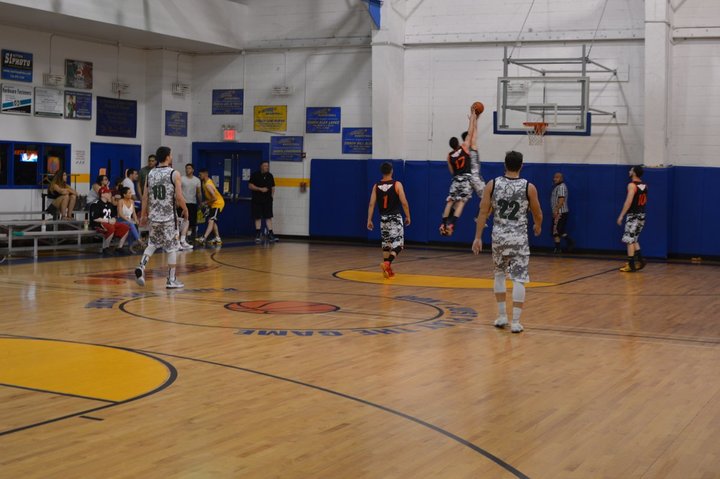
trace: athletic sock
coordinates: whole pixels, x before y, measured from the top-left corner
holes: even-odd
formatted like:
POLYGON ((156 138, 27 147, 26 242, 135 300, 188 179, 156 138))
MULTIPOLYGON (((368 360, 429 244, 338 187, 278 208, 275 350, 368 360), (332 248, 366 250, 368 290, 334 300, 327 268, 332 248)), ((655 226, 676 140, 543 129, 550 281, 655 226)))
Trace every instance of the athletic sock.
POLYGON ((174 267, 169 267, 169 274, 168 278, 170 281, 174 281, 176 278, 176 268, 174 267))
POLYGON ((634 256, 628 256, 627 261, 628 259, 628 264, 632 270, 635 270, 636 268, 634 256))
POLYGON ((450 215, 448 218, 448 223, 454 225, 457 219, 457 217, 453 215, 450 215))
POLYGON ((513 307, 513 321, 516 322, 520 320, 520 317, 522 312, 522 308, 517 307, 513 307))
POLYGON ((387 259, 384 260, 390 263, 394 262, 395 256, 391 254, 387 259))
POLYGON ((499 315, 504 316, 508 315, 507 314, 506 309, 506 303, 502 302, 498 302, 498 309, 499 315))
POLYGON ((256 236, 260 236, 261 235, 261 231, 260 229, 256 229, 256 236))

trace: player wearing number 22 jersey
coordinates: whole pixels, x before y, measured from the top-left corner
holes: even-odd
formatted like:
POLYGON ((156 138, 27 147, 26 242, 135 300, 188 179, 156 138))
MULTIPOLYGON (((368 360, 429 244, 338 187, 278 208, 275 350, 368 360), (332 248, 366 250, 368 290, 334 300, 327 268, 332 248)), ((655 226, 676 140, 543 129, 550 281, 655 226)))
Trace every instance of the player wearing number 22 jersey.
POLYGON ((503 327, 508 324, 506 308, 506 279, 513 281, 513 310, 511 330, 515 334, 523 331, 520 319, 525 298, 525 283, 529 282, 529 257, 530 253, 528 235, 528 210, 532 213, 534 233, 537 237, 541 233, 542 214, 535 186, 519 176, 523 161, 523 154, 511 150, 505 156, 505 175, 489 182, 484 191, 478 219, 475 238, 472 249, 478 255, 482 248, 482 233, 487 219, 492 211, 494 215, 492 237, 492 255, 494 266, 494 289, 499 312, 494 326, 503 327))
POLYGON ((183 288, 184 284, 177 280, 175 275, 176 255, 179 248, 179 234, 177 218, 177 208, 181 211, 185 220, 188 220, 188 210, 182 193, 180 173, 172 168, 172 157, 170 147, 159 147, 156 153, 157 159, 159 165, 148 173, 145 188, 143 188, 141 226, 149 220, 150 224, 150 232, 148 245, 144 252, 140 263, 135 270, 136 282, 143 287, 145 283, 144 269, 150 258, 157 248, 163 248, 168 255, 168 262, 169 268, 166 289, 183 288))

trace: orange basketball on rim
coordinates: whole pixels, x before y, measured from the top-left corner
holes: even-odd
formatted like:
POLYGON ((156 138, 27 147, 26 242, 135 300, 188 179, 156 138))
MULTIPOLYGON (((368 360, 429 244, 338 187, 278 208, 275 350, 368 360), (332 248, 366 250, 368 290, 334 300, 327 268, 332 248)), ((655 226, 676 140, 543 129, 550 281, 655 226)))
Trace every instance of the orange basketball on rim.
POLYGON ((482 102, 477 101, 472 104, 472 110, 478 116, 483 113, 484 110, 484 106, 482 102))

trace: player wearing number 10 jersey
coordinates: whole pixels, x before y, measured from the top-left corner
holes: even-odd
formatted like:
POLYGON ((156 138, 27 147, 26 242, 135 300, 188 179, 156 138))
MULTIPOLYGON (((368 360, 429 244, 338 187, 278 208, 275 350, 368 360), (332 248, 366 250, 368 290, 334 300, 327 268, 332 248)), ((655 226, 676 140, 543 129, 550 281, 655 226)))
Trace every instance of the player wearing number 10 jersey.
POLYGON ((188 221, 188 210, 182 192, 180 173, 172 168, 172 158, 171 149, 167 147, 158 147, 156 154, 157 160, 159 165, 148 173, 143 191, 141 225, 150 222, 150 232, 148 245, 144 252, 139 265, 135 269, 136 282, 143 287, 145 283, 144 269, 150 258, 157 248, 163 248, 168 255, 168 262, 169 268, 166 288, 170 289, 181 288, 185 285, 176 279, 176 259, 177 251, 180 247, 178 226, 176 212, 178 208, 182 211, 183 218, 188 221))
POLYGON ((505 176, 496 178, 487 184, 481 202, 475 237, 471 250, 478 255, 482 248, 482 233, 489 214, 494 211, 492 238, 492 254, 494 265, 494 290, 499 312, 498 316, 494 323, 496 327, 505 327, 508 323, 506 308, 506 277, 513 282, 513 311, 511 331, 517 333, 523 331, 520 319, 525 299, 525 283, 529 282, 528 266, 530 253, 528 235, 528 219, 527 214, 529 209, 533 217, 533 230, 536 237, 541 234, 542 213, 535 186, 519 176, 523 161, 523 154, 511 150, 505 156, 505 176))

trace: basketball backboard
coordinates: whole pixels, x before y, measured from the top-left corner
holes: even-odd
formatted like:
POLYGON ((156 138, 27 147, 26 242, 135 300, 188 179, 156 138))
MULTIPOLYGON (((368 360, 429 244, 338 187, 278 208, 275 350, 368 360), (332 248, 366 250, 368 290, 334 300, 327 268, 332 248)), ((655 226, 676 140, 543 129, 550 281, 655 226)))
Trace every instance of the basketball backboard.
POLYGON ((546 135, 564 135, 589 136, 591 131, 591 115, 588 110, 589 87, 590 83, 589 77, 531 76, 533 77, 499 77, 498 82, 498 109, 494 114, 494 134, 526 134, 529 128, 523 123, 534 122, 547 122, 546 135))

